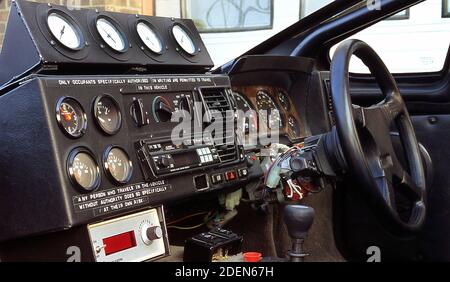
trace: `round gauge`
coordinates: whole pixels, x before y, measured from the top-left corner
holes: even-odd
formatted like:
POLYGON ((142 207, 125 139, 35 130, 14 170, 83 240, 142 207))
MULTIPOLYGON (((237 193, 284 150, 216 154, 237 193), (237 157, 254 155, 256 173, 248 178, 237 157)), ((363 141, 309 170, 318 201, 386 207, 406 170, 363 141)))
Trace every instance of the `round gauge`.
POLYGON ((277 95, 279 100, 280 104, 285 111, 288 112, 290 109, 290 101, 286 94, 280 91, 277 95))
POLYGON ((53 12, 48 15, 47 20, 47 24, 50 31, 55 38, 64 46, 70 49, 75 50, 79 50, 84 46, 84 42, 83 37, 80 30, 70 18, 62 13, 53 12))
POLYGON ((241 94, 234 92, 233 93, 233 94, 236 105, 237 110, 244 112, 240 114, 243 114, 242 123, 238 123, 238 128, 242 130, 246 133, 252 132, 256 132, 257 130, 257 115, 256 113, 250 105, 246 98, 244 98, 241 94))
POLYGON ((68 171, 70 179, 74 185, 86 191, 90 191, 94 190, 99 187, 100 181, 100 175, 99 168, 92 154, 88 150, 82 149, 76 149, 69 155, 68 166, 68 171))
POLYGON ((85 113, 82 107, 79 102, 72 98, 62 97, 57 104, 56 113, 56 118, 59 125, 63 131, 70 137, 74 138, 78 138, 82 136, 85 132, 87 127, 87 118, 85 113))
POLYGON ((172 33, 176 41, 181 48, 187 53, 193 56, 196 52, 196 45, 195 45, 193 40, 188 33, 182 26, 178 25, 174 25, 172 28, 172 33))
POLYGON ((300 127, 297 121, 293 116, 289 116, 288 121, 288 126, 289 134, 294 137, 299 137, 300 135, 300 127))
POLYGON ((130 179, 132 175, 132 163, 127 153, 122 149, 118 147, 111 147, 106 150, 104 157, 104 167, 108 175, 111 179, 117 183, 122 184, 127 183, 130 179))
POLYGON ((116 101, 110 96, 103 95, 96 98, 94 102, 94 107, 93 111, 96 122, 101 129, 106 133, 110 135, 116 134, 119 130, 121 126, 122 121, 120 109, 116 101))
POLYGON ((263 91, 258 91, 256 98, 256 102, 258 110, 259 117, 261 121, 267 125, 269 129, 274 129, 282 127, 283 125, 279 111, 275 103, 272 99, 267 93, 263 91))
POLYGON ((159 54, 161 54, 163 50, 163 44, 160 38, 152 27, 151 27, 146 23, 142 21, 137 24, 136 29, 139 36, 143 43, 153 52, 159 54))
POLYGON ((105 43, 114 50, 120 52, 125 52, 127 49, 127 41, 125 36, 123 32, 110 20, 104 17, 99 17, 96 22, 96 27, 98 32, 102 38, 105 43))

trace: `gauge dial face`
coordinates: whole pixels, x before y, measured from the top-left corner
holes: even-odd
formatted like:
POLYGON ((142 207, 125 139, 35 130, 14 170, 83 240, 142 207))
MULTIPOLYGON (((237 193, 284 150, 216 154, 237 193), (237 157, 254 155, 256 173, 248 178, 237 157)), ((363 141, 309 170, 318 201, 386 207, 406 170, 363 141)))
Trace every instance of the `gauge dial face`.
POLYGON ((83 151, 81 151, 74 154, 69 160, 69 174, 72 181, 74 183, 83 189, 89 191, 91 191, 97 188, 100 182, 100 175, 98 166, 96 162, 90 153, 83 151))
POLYGON ((193 56, 196 52, 196 47, 193 40, 185 29, 179 25, 174 25, 172 28, 172 32, 175 39, 179 46, 187 53, 193 56))
POLYGON ((59 13, 53 12, 48 15, 47 19, 47 23, 50 30, 52 34, 57 40, 59 42, 66 47, 73 50, 78 50, 83 46, 83 42, 81 34, 76 26, 66 17, 59 13))
POLYGON ((281 118, 280 113, 276 105, 272 99, 267 93, 263 91, 258 91, 256 98, 256 102, 258 110, 259 118, 262 124, 266 124, 269 129, 276 129, 282 127, 283 125, 281 118))
POLYGON ((252 132, 256 133, 257 131, 257 115, 256 113, 250 105, 248 101, 241 94, 234 92, 233 91, 233 95, 236 103, 236 109, 242 111, 242 118, 239 114, 238 116, 238 129, 246 134, 252 132))
POLYGON ((289 112, 290 108, 290 101, 286 94, 280 91, 277 95, 279 100, 280 104, 285 111, 288 112, 289 112))
POLYGON ((123 184, 127 183, 130 179, 132 174, 132 164, 130 159, 126 152, 120 148, 114 147, 107 151, 105 162, 105 168, 108 174, 114 181, 118 183, 123 184))
POLYGON ((95 99, 94 105, 94 113, 95 119, 100 128, 106 133, 110 135, 116 134, 120 129, 122 121, 121 116, 120 108, 116 102, 112 97, 108 96, 100 96, 95 99))
POLYGON ((120 52, 124 52, 127 48, 127 41, 125 38, 124 33, 119 30, 112 22, 105 18, 98 18, 96 22, 96 27, 98 32, 106 44, 114 50, 120 52))
POLYGON ((154 29, 144 22, 139 22, 136 27, 138 35, 147 48, 148 48, 153 52, 158 54, 162 53, 163 49, 163 45, 161 40, 160 38, 154 30, 154 29))
POLYGON ((56 116, 58 123, 63 131, 69 136, 74 138, 78 138, 82 136, 85 132, 87 127, 87 120, 86 115, 82 107, 75 99, 69 98, 63 98, 57 105, 56 116))
POLYGON ((293 116, 289 116, 288 121, 288 125, 289 133, 292 137, 296 137, 295 138, 300 136, 300 127, 297 121, 293 116))

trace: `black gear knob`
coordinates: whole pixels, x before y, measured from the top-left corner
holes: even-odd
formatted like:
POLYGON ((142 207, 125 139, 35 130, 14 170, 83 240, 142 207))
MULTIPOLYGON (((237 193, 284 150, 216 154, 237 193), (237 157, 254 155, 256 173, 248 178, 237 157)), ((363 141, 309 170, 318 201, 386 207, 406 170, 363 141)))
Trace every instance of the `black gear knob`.
POLYGON ((308 233, 308 232, 312 225, 315 213, 313 208, 305 206, 299 205, 287 205, 284 210, 284 220, 288 230, 289 236, 293 239, 305 239, 308 233))

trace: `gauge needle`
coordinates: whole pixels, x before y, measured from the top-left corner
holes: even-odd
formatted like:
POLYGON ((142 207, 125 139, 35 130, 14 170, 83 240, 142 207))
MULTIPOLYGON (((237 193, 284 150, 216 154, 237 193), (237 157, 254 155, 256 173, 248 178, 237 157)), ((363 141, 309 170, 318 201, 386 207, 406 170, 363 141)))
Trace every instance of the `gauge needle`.
POLYGON ((154 45, 153 41, 151 41, 149 37, 146 37, 147 42, 149 42, 153 47, 154 45))
POLYGON ((64 36, 65 28, 67 26, 64 25, 61 31, 60 35, 60 39, 62 39, 63 34, 64 36))
POLYGON ((113 41, 116 46, 117 44, 117 42, 113 39, 109 33, 107 33, 108 38, 109 38, 113 41))
POLYGON ((101 28, 106 34, 108 38, 109 38, 113 41, 116 46, 117 43, 116 42, 106 30, 102 27, 101 28))
POLYGON ((105 120, 104 119, 99 117, 98 119, 103 123, 105 123, 105 120))

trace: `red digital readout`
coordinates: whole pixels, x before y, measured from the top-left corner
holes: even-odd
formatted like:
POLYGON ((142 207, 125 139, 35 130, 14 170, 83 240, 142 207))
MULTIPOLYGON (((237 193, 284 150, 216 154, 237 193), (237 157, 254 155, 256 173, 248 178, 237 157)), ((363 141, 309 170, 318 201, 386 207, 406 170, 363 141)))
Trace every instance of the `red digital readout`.
POLYGON ((136 240, 135 236, 134 231, 129 231, 131 232, 127 232, 116 235, 106 238, 103 239, 103 243, 106 256, 122 251, 129 249, 136 246, 136 240))

